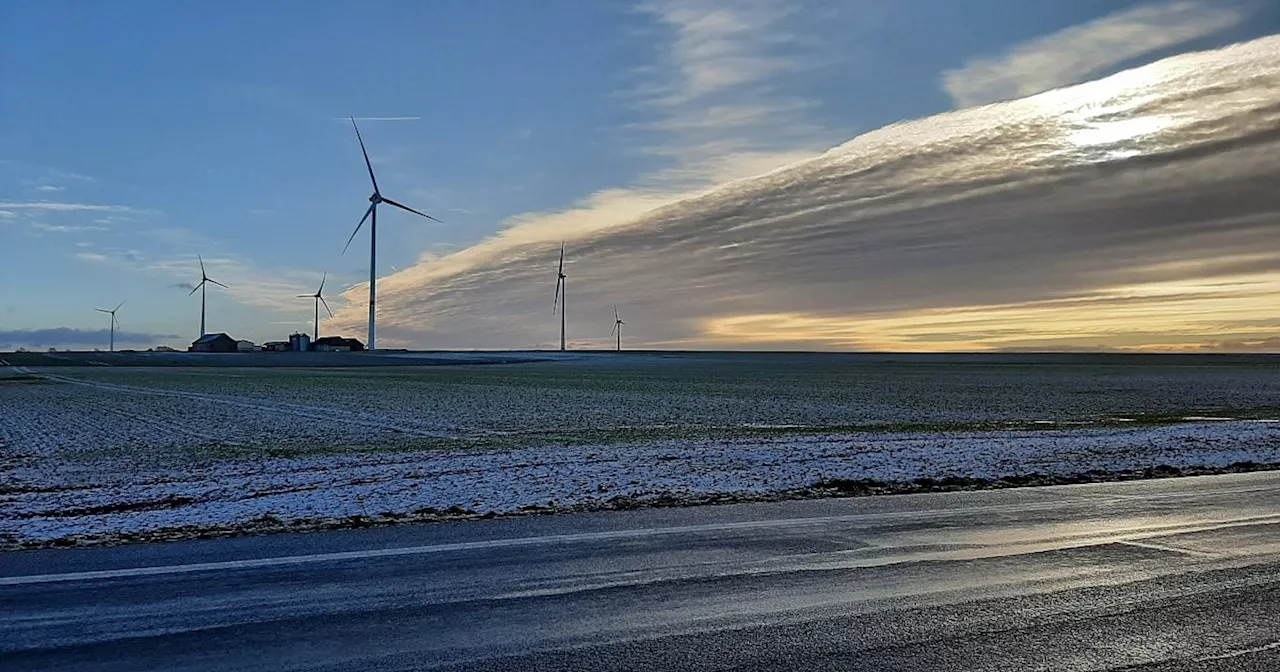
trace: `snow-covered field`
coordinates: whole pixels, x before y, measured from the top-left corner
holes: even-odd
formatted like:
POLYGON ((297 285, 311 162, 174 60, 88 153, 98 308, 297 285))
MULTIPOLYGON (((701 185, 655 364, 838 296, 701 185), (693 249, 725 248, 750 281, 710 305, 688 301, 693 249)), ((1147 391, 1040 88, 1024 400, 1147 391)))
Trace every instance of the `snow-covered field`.
POLYGON ((590 508, 618 501, 697 499, 709 495, 749 496, 798 490, 825 479, 872 479, 895 482, 950 476, 985 478, 1032 474, 1069 475, 1095 469, 1120 472, 1162 465, 1223 467, 1237 462, 1280 463, 1280 424, 1273 422, 1279 393, 1273 371, 1177 369, 1003 371, 867 370, 795 372, 795 363, 773 369, 716 364, 603 366, 566 364, 333 371, 42 369, 33 376, 0 376, 0 542, 13 544, 203 527, 232 527, 261 519, 309 525, 361 516, 376 520, 428 518, 442 512, 513 513, 532 508, 590 508))

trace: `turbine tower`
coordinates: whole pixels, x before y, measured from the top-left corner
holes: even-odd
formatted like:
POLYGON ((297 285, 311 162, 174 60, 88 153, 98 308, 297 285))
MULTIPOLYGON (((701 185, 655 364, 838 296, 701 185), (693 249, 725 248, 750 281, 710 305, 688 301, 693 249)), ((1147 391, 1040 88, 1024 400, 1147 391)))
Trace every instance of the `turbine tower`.
POLYGON ((376 239, 377 207, 381 202, 437 222, 440 220, 382 196, 378 187, 366 149, 354 118, 351 118, 371 180, 373 192, 369 197, 370 206, 356 227, 343 250, 344 254, 365 221, 370 219, 370 267, 369 296, 368 351, 376 350, 375 331, 376 275, 376 239))
POLYGON ((331 318, 333 317, 332 311, 327 304, 322 295, 323 288, 327 275, 326 271, 322 276, 322 280, 316 293, 310 294, 297 295, 297 298, 313 298, 315 301, 315 325, 313 335, 313 342, 319 339, 318 325, 319 309, 322 302, 331 318))
POLYGON ((200 335, 202 338, 206 333, 206 285, 209 283, 230 289, 226 285, 208 277, 201 257, 198 254, 198 259, 200 263, 201 273, 202 277, 200 282, 190 291, 189 296, 200 290, 202 295, 201 302, 201 312, 200 335))
POLYGON ((560 351, 566 351, 565 322, 565 302, 567 298, 567 293, 566 276, 563 271, 564 265, 564 242, 561 247, 555 298, 553 302, 553 315, 558 302, 561 317, 560 342, 560 351))
POLYGON ((621 325, 625 325, 625 322, 621 320, 618 314, 617 306, 615 304, 615 320, 613 330, 611 336, 616 332, 617 341, 616 342, 616 348, 619 353, 621 350, 621 325))
POLYGON ((95 308, 96 311, 108 314, 110 315, 110 340, 109 351, 114 353, 114 331, 116 324, 116 313, 125 301, 121 301, 114 309, 110 310, 95 308))

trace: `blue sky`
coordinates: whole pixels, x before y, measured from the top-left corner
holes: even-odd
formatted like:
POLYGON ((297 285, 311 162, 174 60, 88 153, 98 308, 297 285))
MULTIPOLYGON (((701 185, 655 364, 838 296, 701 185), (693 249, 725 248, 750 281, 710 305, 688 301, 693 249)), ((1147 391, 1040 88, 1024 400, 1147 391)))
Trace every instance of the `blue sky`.
MULTIPOLYGON (((210 293, 210 329, 262 341, 310 327, 311 305, 292 295, 307 292, 327 269, 335 310, 346 302, 339 292, 367 277, 367 239, 362 232, 345 257, 338 254, 365 206, 367 178, 346 116, 411 118, 361 123, 384 194, 441 218, 443 226, 396 213, 379 218, 380 276, 461 251, 537 213, 562 212, 616 190, 662 200, 800 160, 880 126, 986 101, 947 84, 947 74, 1062 32, 1145 8, 1146 49, 1110 54, 1051 85, 1069 84, 1180 53, 1261 37, 1280 31, 1280 11, 1268 3, 965 0, 758 2, 374 2, 89 3, 10 0, 0 13, 0 333, 106 327, 94 309, 125 301, 120 327, 144 340, 182 345, 198 332, 199 302, 179 286, 199 279, 195 254, 203 254, 213 276, 234 288, 210 293)), ((523 334, 499 345, 526 347, 544 342, 523 334)), ((402 344, 431 345, 406 332, 402 344)), ((334 323, 351 331, 356 320, 334 323)))

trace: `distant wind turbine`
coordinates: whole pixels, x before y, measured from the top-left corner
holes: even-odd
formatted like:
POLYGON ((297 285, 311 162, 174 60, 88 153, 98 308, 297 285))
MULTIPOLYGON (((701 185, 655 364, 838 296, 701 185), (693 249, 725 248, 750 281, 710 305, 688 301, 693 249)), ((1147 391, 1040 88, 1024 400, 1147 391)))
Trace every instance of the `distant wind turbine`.
POLYGON ((553 315, 558 302, 561 319, 560 342, 560 351, 566 351, 565 323, 565 303, 567 299, 567 293, 566 276, 563 271, 564 267, 564 244, 562 241, 559 263, 555 299, 553 302, 553 315))
POLYGON ((229 287, 219 282, 208 277, 201 257, 198 254, 202 276, 201 281, 190 291, 189 296, 200 290, 202 295, 201 302, 201 313, 200 336, 203 337, 206 333, 206 284, 211 283, 218 286, 229 289, 229 287))
POLYGON ((616 348, 619 353, 621 350, 621 326, 626 323, 620 319, 616 304, 615 306, 615 320, 612 335, 616 332, 617 340, 617 344, 616 348))
POLYGON ((375 331, 376 276, 376 239, 377 207, 381 202, 440 223, 438 219, 382 196, 378 187, 366 149, 353 116, 351 120, 357 136, 373 187, 373 192, 369 197, 370 205, 344 247, 344 253, 366 220, 370 220, 370 271, 369 294, 368 351, 376 350, 375 331))
POLYGON ((323 288, 327 277, 327 271, 322 276, 322 280, 316 293, 312 294, 308 294, 298 295, 297 298, 313 298, 315 301, 315 326, 313 334, 313 340, 319 340, 318 324, 319 306, 323 303, 326 310, 332 319, 333 314, 322 295, 323 288))
POLYGON ((95 308, 96 311, 108 314, 110 315, 110 340, 109 351, 114 353, 114 331, 116 324, 116 313, 124 303, 124 300, 113 309, 109 310, 99 308, 95 308))

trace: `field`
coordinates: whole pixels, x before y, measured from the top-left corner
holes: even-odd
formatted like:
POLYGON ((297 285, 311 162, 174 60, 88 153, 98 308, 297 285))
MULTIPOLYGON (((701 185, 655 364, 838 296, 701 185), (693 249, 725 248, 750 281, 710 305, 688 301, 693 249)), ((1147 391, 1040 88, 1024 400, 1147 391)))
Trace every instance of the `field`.
POLYGON ((1025 482, 1031 475, 1069 477, 1093 470, 1117 473, 1280 462, 1280 360, 1268 357, 1008 356, 924 356, 714 353, 539 355, 358 355, 381 366, 239 367, 237 357, 190 359, 170 354, 162 366, 135 367, 138 356, 97 354, 55 361, 27 355, 34 368, 0 368, 0 542, 10 546, 334 524, 365 524, 441 517, 819 494, 828 488, 884 488, 936 479, 1025 482), (215 360, 220 366, 177 366, 215 360))

